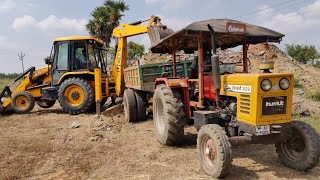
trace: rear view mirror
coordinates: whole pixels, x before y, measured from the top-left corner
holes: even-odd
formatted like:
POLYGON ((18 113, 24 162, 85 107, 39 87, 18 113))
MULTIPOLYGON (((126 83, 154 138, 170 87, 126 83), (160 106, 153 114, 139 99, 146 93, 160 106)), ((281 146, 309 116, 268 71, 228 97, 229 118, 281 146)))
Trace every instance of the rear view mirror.
POLYGON ((45 60, 44 58, 45 64, 50 65, 52 64, 53 60, 53 58, 49 56, 50 57, 46 57, 45 60))

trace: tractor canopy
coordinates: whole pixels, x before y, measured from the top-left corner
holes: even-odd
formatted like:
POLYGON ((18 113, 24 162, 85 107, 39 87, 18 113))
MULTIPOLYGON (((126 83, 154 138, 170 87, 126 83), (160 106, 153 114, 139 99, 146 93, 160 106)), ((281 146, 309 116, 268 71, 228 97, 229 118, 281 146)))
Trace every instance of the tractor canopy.
POLYGON ((227 19, 212 19, 208 20, 195 22, 190 24, 184 28, 170 35, 156 43, 150 48, 153 53, 170 53, 174 50, 183 50, 187 53, 192 53, 198 49, 198 44, 197 40, 201 40, 204 42, 210 42, 210 32, 208 28, 208 24, 210 24, 215 32, 217 47, 220 47, 221 49, 232 48, 241 45, 245 42, 247 44, 255 44, 265 42, 275 42, 279 43, 282 39, 284 35, 278 32, 259 26, 250 24, 235 20, 227 19))

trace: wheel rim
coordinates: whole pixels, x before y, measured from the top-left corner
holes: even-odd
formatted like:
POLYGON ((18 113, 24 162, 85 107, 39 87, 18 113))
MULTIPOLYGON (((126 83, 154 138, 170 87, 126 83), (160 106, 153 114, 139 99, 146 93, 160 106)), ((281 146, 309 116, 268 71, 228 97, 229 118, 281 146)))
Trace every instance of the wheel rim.
POLYGON ((27 107, 28 103, 28 99, 24 96, 20 96, 16 99, 15 103, 16 101, 16 106, 20 108, 24 108, 27 107))
POLYGON ((161 135, 164 131, 165 124, 163 116, 163 106, 162 102, 160 98, 159 97, 156 101, 155 106, 155 118, 154 116, 155 120, 157 129, 158 130, 161 135))
POLYGON ((285 142, 282 142, 281 144, 283 151, 284 155, 289 159, 294 161, 298 159, 303 159, 304 157, 305 146, 305 142, 303 138, 297 131, 293 130, 293 135, 291 139, 285 142))
POLYGON ((84 100, 84 92, 82 88, 76 85, 72 85, 68 87, 67 87, 64 93, 64 96, 67 102, 72 106, 77 106, 81 104, 84 100))
POLYGON ((217 156, 217 152, 216 147, 214 142, 208 135, 204 135, 201 141, 201 153, 203 161, 207 167, 214 168, 214 167, 216 163, 215 163, 217 156))

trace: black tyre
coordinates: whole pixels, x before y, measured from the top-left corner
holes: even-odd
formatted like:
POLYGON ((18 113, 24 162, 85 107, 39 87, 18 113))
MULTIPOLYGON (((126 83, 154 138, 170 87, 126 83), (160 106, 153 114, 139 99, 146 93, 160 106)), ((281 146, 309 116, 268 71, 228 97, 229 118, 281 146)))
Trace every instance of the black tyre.
POLYGON ((137 104, 135 94, 133 90, 131 89, 126 89, 124 92, 123 98, 124 108, 125 118, 127 121, 128 122, 136 122, 137 120, 137 104))
POLYGON ((44 108, 51 108, 53 105, 54 107, 54 105, 56 101, 54 100, 47 100, 41 99, 38 101, 35 102, 41 107, 44 108))
POLYGON ((35 104, 35 100, 33 96, 27 91, 20 91, 16 93, 15 93, 11 99, 11 105, 13 109, 16 113, 22 114, 24 113, 28 113, 33 109, 35 104))
POLYGON ((72 77, 64 81, 61 85, 59 91, 59 101, 62 108, 70 114, 74 115, 88 112, 88 111, 94 102, 94 90, 90 83, 86 80, 81 78, 76 77, 72 77))
POLYGON ((292 138, 284 142, 279 143, 275 145, 279 160, 286 166, 296 170, 302 171, 306 171, 318 165, 320 154, 320 142, 319 137, 314 128, 313 128, 308 124, 304 122, 295 120, 291 122, 292 132, 292 138))
POLYGON ((163 145, 177 145, 183 138, 184 134, 185 116, 184 109, 184 105, 180 97, 180 93, 174 92, 169 88, 162 84, 163 85, 158 85, 154 93, 153 98, 153 116, 154 122, 156 129, 156 133, 158 141, 163 145))
POLYGON ((147 101, 146 94, 142 91, 134 91, 137 103, 137 121, 143 121, 147 119, 146 110, 147 101))
POLYGON ((209 125, 202 126, 198 134, 197 141, 198 156, 201 164, 202 169, 209 175, 215 178, 222 178, 229 174, 231 167, 232 160, 232 156, 231 145, 229 141, 225 131, 218 125, 214 124, 207 124, 209 125))

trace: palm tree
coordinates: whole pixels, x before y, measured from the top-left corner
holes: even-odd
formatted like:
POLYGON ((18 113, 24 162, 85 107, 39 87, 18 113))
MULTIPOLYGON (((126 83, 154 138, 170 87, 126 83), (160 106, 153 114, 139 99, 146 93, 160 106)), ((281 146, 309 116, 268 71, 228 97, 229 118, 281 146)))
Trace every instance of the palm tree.
POLYGON ((124 15, 123 13, 125 10, 129 10, 129 6, 123 1, 121 0, 117 1, 111 0, 106 0, 103 5, 98 7, 91 13, 92 19, 90 19, 88 24, 86 26, 87 30, 89 31, 90 35, 98 37, 104 41, 108 46, 110 42, 113 29, 119 25, 119 22, 124 15))

